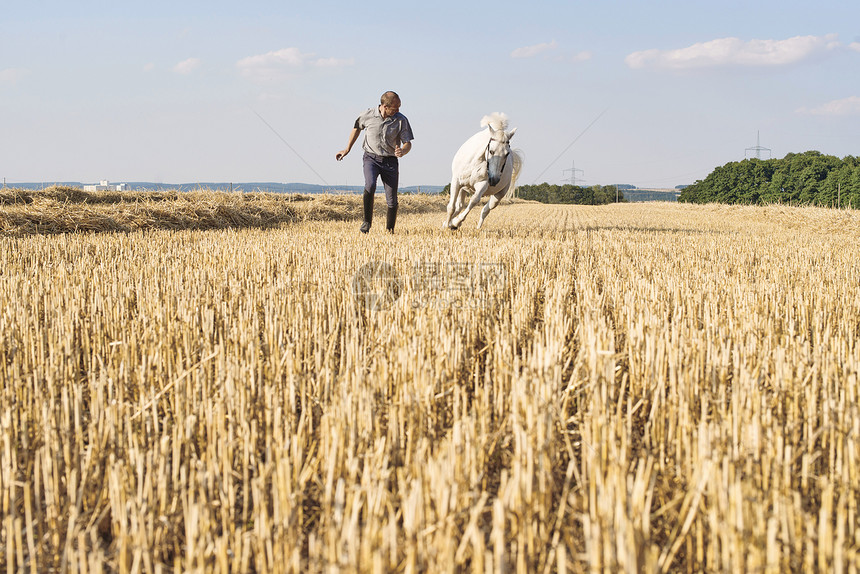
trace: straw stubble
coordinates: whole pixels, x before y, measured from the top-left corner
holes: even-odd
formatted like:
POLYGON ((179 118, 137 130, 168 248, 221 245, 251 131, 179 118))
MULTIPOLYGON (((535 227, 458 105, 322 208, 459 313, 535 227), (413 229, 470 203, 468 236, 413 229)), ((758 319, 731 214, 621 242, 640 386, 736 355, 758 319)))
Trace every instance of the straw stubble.
POLYGON ((600 207, 520 205, 500 206, 498 218, 484 230, 439 231, 440 212, 402 216, 397 235, 358 234, 354 222, 307 221, 265 229, 171 230, 6 237, 0 259, 0 438, 0 549, 6 569, 97 571, 462 571, 571 572, 856 570, 858 565, 860 301, 857 216, 811 208, 736 208, 661 204, 600 207), (361 276, 358 295, 353 280, 369 262, 386 263, 387 272, 361 276))

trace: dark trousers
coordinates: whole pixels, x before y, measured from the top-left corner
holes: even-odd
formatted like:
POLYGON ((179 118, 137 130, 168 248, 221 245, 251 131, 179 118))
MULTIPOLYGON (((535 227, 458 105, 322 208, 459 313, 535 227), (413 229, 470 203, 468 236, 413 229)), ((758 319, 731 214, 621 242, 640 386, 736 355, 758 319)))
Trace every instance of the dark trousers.
POLYGON ((379 156, 365 152, 363 158, 363 168, 365 180, 364 194, 375 194, 378 179, 381 178, 384 186, 387 206, 390 210, 398 208, 398 195, 399 165, 397 156, 379 156))

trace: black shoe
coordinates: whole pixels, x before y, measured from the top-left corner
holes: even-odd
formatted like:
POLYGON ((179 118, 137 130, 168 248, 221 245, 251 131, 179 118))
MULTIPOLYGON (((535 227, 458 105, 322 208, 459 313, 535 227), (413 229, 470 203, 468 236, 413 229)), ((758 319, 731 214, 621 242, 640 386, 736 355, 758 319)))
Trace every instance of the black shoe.
POLYGON ((371 223, 367 221, 364 221, 360 227, 360 232, 366 234, 370 231, 371 223))

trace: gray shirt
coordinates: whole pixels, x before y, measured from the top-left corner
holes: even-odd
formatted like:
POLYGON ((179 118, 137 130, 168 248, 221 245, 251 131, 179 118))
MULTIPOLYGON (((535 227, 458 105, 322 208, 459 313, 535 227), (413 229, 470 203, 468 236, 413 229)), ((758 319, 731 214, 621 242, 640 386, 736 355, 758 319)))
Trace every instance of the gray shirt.
POLYGON ((399 112, 389 118, 383 118, 378 106, 367 110, 358 117, 355 124, 355 128, 366 131, 363 148, 367 152, 381 156, 394 156, 396 147, 414 139, 408 119, 399 112))

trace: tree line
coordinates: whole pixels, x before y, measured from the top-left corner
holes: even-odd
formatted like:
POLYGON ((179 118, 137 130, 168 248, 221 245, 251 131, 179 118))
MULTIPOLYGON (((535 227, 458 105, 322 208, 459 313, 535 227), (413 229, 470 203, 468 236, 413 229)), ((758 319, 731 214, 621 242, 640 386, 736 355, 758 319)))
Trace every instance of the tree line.
POLYGON ((842 159, 815 151, 808 151, 803 153, 790 153, 781 159, 748 159, 719 166, 703 180, 699 180, 682 190, 677 201, 693 203, 763 204, 776 203, 860 208, 860 157, 848 156, 842 159))
POLYGON ((626 201, 622 191, 615 186, 604 186, 598 185, 583 187, 569 184, 561 185, 553 185, 545 182, 538 185, 523 185, 517 187, 515 193, 518 198, 537 201, 544 203, 551 203, 599 205, 626 201))
MULTIPOLYGON (((626 202, 622 191, 615 186, 604 186, 596 185, 588 187, 584 187, 567 184, 563 185, 552 185, 545 182, 538 185, 527 185, 517 186, 514 193, 517 198, 538 201, 544 203, 560 203, 571 204, 600 205, 617 202, 626 202)), ((450 184, 443 189, 442 195, 450 195, 450 184)))

